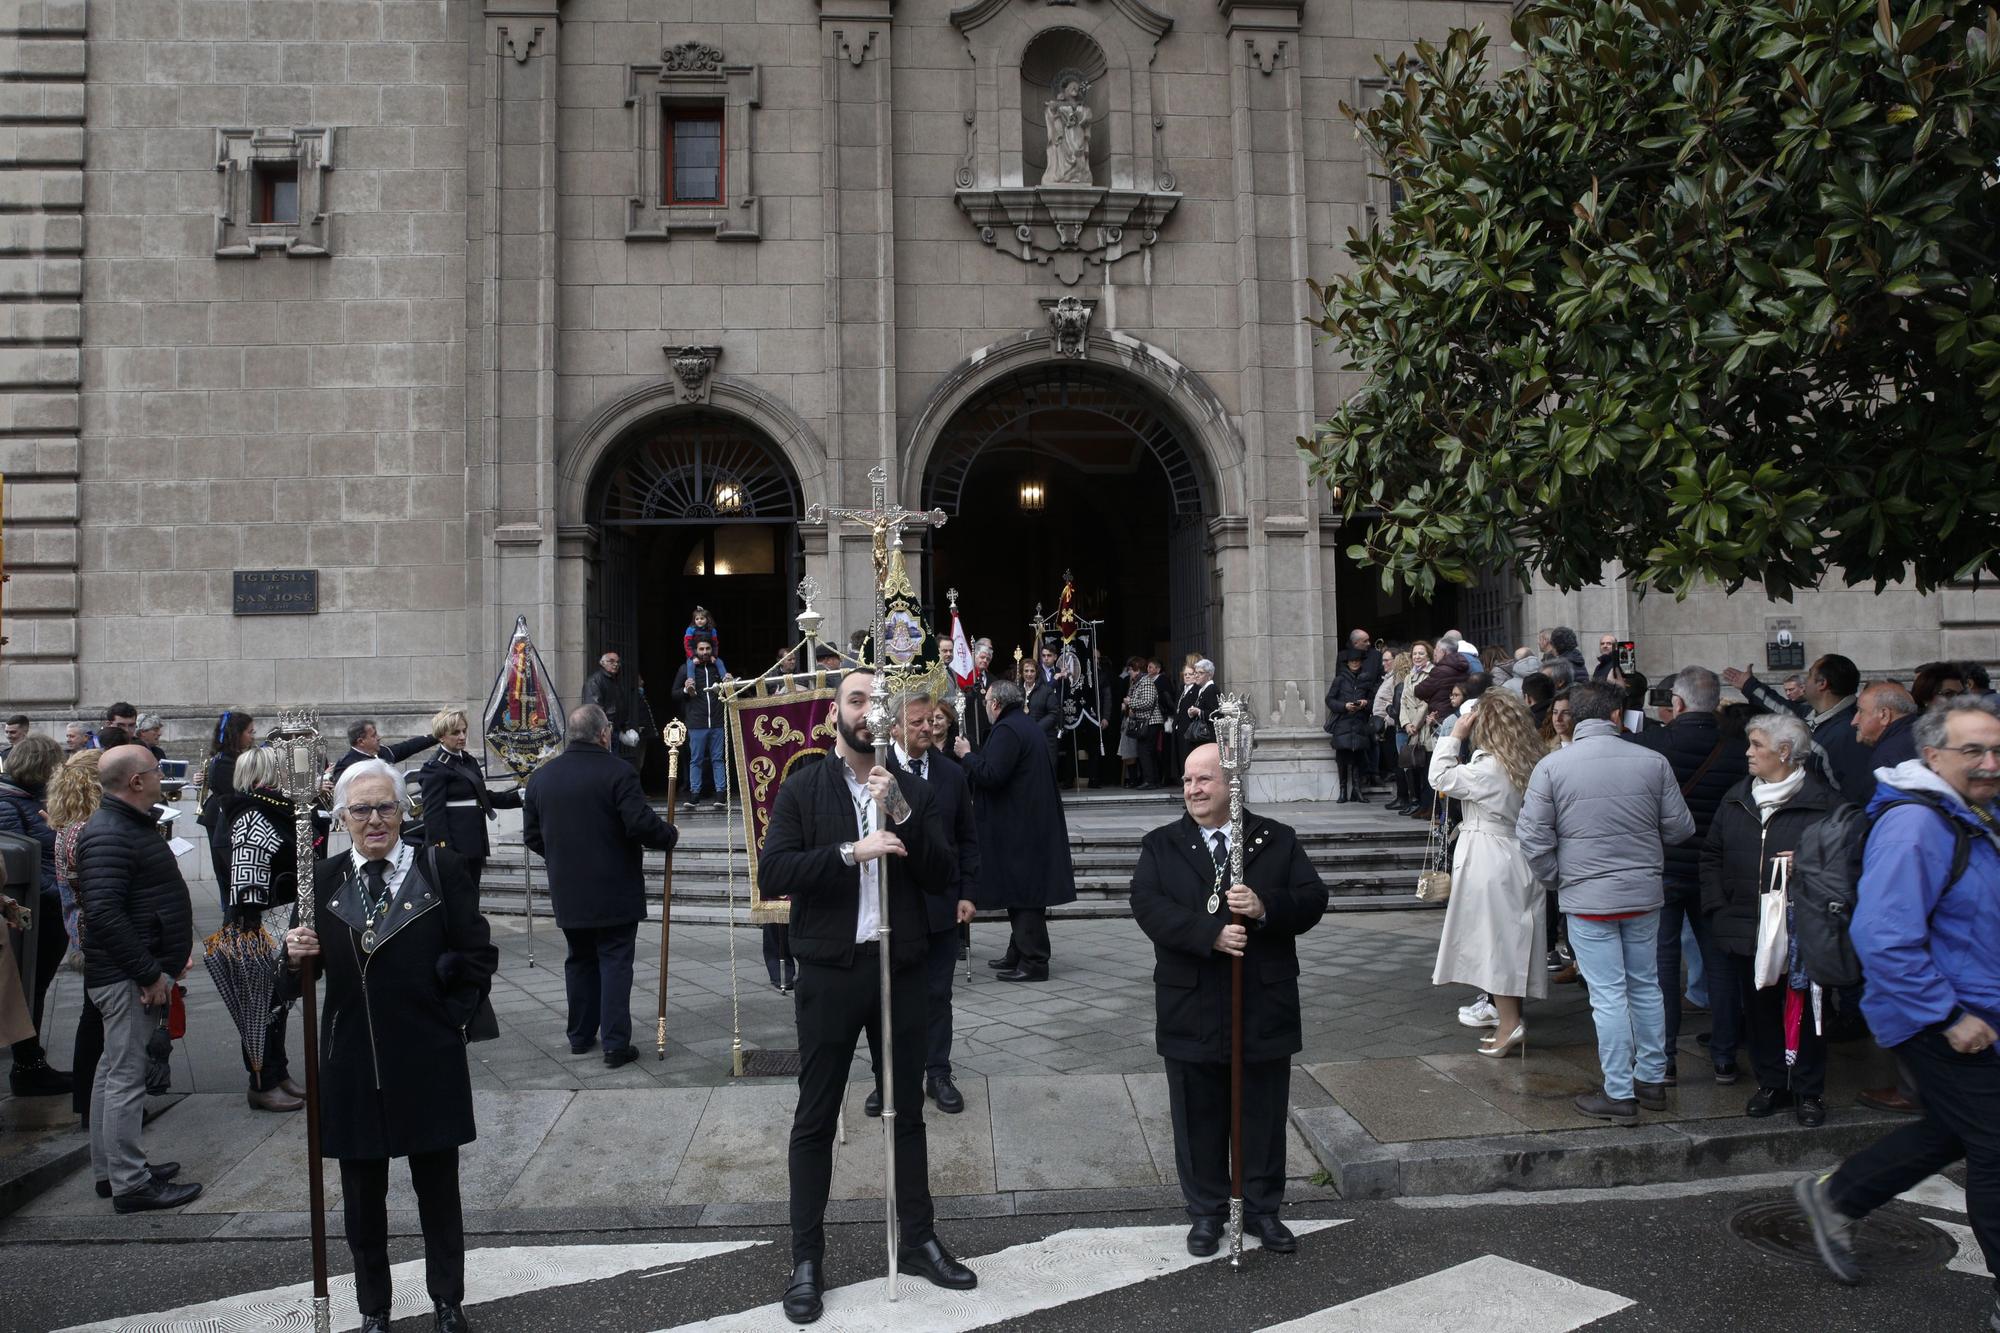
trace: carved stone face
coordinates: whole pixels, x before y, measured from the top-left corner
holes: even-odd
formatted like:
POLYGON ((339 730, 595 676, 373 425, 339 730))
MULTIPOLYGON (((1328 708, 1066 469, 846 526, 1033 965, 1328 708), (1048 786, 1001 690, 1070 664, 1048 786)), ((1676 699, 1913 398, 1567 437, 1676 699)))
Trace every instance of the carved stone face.
POLYGON ((1078 102, 1082 100, 1083 94, 1083 88, 1081 82, 1073 77, 1062 81, 1057 90, 1058 100, 1069 102, 1078 102))

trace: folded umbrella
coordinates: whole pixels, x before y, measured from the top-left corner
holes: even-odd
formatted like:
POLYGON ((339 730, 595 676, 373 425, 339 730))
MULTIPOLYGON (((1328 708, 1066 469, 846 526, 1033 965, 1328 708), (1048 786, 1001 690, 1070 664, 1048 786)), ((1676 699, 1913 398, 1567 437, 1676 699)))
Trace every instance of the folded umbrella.
POLYGON ((252 1070, 261 1073, 273 996, 279 968, 279 943, 261 925, 248 929, 233 921, 205 939, 205 966, 240 1033, 252 1070))

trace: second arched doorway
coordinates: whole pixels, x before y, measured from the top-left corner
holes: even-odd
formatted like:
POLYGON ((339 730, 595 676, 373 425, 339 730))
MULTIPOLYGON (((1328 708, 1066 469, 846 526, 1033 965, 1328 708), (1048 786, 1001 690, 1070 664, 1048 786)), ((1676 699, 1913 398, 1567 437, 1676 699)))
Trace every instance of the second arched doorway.
POLYGON ((1173 673, 1187 652, 1222 657, 1217 620, 1220 584, 1208 520, 1217 513, 1216 488, 1172 410, 1139 381, 1110 367, 1059 358, 1024 365, 985 385, 949 416, 923 464, 921 503, 944 510, 952 520, 930 543, 928 602, 942 608, 947 587, 959 588, 968 631, 993 639, 999 658, 1010 659, 1015 645, 1032 652, 1031 621, 1037 604, 1052 617, 1066 571, 1074 571, 1079 612, 1104 622, 1100 645, 1112 674, 1129 654, 1158 655, 1173 673))

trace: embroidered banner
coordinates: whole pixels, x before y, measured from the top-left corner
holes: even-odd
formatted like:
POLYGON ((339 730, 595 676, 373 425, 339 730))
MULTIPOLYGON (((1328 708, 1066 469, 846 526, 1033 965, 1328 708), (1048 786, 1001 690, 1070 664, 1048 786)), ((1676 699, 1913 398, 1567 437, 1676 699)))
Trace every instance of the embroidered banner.
POLYGON ((749 867, 751 919, 758 924, 788 924, 790 899, 762 897, 757 874, 758 857, 781 784, 800 766, 831 752, 836 734, 829 711, 836 692, 830 687, 771 695, 757 693, 729 699, 729 742, 741 797, 741 816, 749 867))

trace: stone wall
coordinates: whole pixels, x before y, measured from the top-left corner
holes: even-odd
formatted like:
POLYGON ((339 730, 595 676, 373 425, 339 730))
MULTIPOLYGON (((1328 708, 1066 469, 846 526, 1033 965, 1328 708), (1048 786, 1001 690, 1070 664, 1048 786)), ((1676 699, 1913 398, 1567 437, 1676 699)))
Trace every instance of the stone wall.
POLYGON ((466 19, 463 0, 280 0, 100 0, 90 6, 82 441, 82 626, 79 687, 83 699, 208 706, 458 698, 464 688, 466 19), (220 258, 219 212, 244 220, 223 194, 231 173, 218 171, 219 130, 329 130, 324 256, 281 246, 220 258), (232 569, 318 568, 319 615, 233 617, 232 569))

